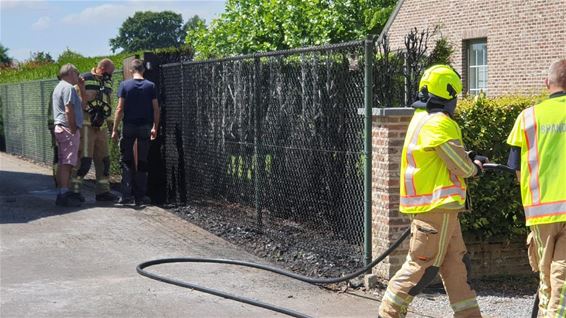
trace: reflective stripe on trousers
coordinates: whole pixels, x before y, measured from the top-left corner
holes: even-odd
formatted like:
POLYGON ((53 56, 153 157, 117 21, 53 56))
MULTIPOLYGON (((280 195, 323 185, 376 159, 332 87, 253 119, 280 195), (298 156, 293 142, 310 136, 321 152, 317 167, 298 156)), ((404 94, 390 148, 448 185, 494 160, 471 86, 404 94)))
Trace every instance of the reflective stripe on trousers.
POLYGON ((455 313, 456 312, 467 310, 472 308, 479 307, 478 303, 476 299, 477 298, 469 298, 471 299, 466 299, 466 300, 451 304, 451 307, 455 313))
POLYGON ((534 225, 530 227, 532 231, 538 258, 538 265, 540 282, 539 287, 539 313, 546 317, 553 318, 557 317, 564 318, 566 313, 566 222, 560 222, 556 223, 534 225))
POLYGON ((395 317, 403 317, 403 311, 417 294, 430 283, 440 271, 444 285, 451 302, 454 307, 455 317, 481 317, 478 305, 475 301, 476 295, 468 283, 468 272, 463 256, 467 254, 458 218, 458 211, 434 211, 432 212, 414 214, 411 223, 411 238, 408 257, 402 267, 390 281, 379 309, 379 315, 386 318, 395 317))

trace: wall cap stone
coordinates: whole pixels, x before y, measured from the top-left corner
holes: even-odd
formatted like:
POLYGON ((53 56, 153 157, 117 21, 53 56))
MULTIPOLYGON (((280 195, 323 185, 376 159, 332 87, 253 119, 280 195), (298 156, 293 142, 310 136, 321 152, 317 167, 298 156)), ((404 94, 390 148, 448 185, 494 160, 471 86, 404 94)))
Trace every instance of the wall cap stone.
MULTIPOLYGON (((414 108, 410 107, 395 107, 393 108, 372 108, 372 116, 384 117, 387 116, 412 116, 414 112, 414 108)), ((365 109, 363 108, 358 108, 358 115, 365 115, 365 109)))

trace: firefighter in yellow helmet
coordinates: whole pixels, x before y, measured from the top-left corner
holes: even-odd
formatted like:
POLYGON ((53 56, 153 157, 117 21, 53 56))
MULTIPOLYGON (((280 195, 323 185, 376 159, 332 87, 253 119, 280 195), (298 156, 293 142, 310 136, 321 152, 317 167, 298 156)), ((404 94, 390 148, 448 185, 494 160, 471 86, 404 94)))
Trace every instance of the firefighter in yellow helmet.
POLYGON ((525 110, 518 117, 507 141, 512 147, 509 158, 508 165, 516 170, 520 181, 522 198, 527 225, 531 231, 528 238, 528 247, 529 260, 534 271, 538 271, 540 279, 539 292, 539 315, 550 318, 566 318, 566 191, 563 184, 566 179, 566 58, 553 63, 550 67, 546 85, 550 93, 549 99, 525 110))
POLYGON ((487 162, 487 157, 471 155, 464 150, 460 126, 452 119, 457 103, 457 96, 462 90, 461 78, 450 66, 436 65, 425 70, 419 85, 419 100, 413 104, 416 109, 407 131, 401 160, 400 211, 411 218, 411 237, 409 251, 405 262, 389 283, 379 309, 379 317, 388 318, 404 317, 413 298, 419 293, 440 273, 446 291, 455 317, 481 317, 475 291, 470 287, 468 276, 470 269, 470 260, 463 239, 458 216, 465 209, 466 193, 466 178, 471 177, 481 172, 483 163, 487 162))

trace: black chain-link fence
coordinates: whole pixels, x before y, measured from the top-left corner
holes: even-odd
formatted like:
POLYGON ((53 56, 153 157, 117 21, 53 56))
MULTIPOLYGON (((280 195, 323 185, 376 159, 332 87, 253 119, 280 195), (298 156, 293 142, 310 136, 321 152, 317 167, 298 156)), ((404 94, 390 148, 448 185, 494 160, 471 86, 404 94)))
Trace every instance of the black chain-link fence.
MULTIPOLYGON (((308 229, 316 230, 358 246, 363 242, 364 117, 358 110, 364 108, 364 40, 335 45, 259 54, 218 60, 169 64, 161 66, 159 74, 160 101, 162 108, 162 132, 150 161, 163 163, 165 169, 149 171, 154 180, 149 185, 160 183, 158 179, 166 179, 166 186, 151 187, 153 200, 164 191, 168 202, 180 204, 206 199, 221 199, 247 207, 252 207, 258 226, 269 226, 273 220, 284 220, 308 229)), ((51 139, 47 126, 49 101, 56 79, 15 84, 0 85, 0 90, 7 152, 47 163, 52 159, 51 139)), ((372 48, 373 102, 374 107, 402 107, 415 97, 405 93, 407 87, 415 87, 416 74, 407 66, 405 53, 392 52, 384 41, 372 48)), ((117 86, 123 74, 116 72, 114 82, 117 86)), ((119 163, 116 153, 112 162, 119 163)))
MULTIPOLYGON (((0 85, 0 101, 2 108, 6 152, 25 157, 41 163, 51 163, 53 159, 52 139, 48 127, 48 122, 52 113, 49 109, 51 106, 51 95, 55 86, 60 82, 56 79, 42 80, 11 84, 6 84, 0 85)), ((120 81, 123 77, 121 71, 116 71, 113 76, 114 91, 116 91, 120 81)), ((117 105, 117 100, 114 95, 115 100, 113 105, 117 105)))
MULTIPOLYGON (((255 208, 259 226, 268 226, 273 217, 293 221, 307 227, 332 233, 334 237, 358 244, 363 243, 363 180, 364 176, 363 135, 364 116, 358 114, 358 109, 364 108, 364 41, 357 41, 338 45, 253 55, 219 60, 163 65, 161 88, 165 137, 164 148, 167 176, 167 195, 169 202, 182 203, 208 198, 220 198, 255 208)), ((404 97, 403 62, 381 46, 374 56, 375 105, 400 106, 404 97)))

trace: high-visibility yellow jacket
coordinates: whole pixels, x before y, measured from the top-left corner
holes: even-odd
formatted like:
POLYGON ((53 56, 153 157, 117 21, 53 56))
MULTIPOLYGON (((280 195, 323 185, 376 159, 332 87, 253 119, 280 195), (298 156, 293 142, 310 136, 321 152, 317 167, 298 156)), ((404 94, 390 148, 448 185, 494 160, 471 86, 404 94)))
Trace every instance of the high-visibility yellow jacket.
POLYGON ((513 129, 508 138, 507 143, 521 148, 521 191, 527 226, 561 222, 566 222, 566 188, 564 184, 566 177, 566 95, 556 96, 523 111, 517 119, 513 129))
POLYGON ((462 133, 456 122, 447 115, 441 112, 429 114, 426 110, 417 109, 409 125, 402 154, 401 165, 400 204, 400 211, 404 213, 424 213, 443 206, 449 206, 453 209, 459 210, 464 207, 466 196, 466 184, 464 179, 450 172, 445 162, 436 152, 435 148, 451 140, 457 140, 462 144, 462 133))

